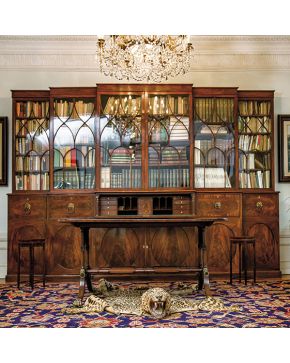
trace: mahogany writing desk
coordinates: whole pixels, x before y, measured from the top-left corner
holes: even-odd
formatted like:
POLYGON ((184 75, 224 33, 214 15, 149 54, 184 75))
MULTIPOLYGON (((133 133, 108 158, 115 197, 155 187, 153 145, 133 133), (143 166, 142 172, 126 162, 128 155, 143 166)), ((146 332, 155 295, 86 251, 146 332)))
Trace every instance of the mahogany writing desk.
MULTIPOLYGON (((133 228, 150 226, 155 228, 174 227, 197 227, 198 231, 198 266, 195 268, 181 268, 180 272, 199 272, 198 283, 198 289, 201 290, 203 289, 208 297, 210 295, 209 282, 209 275, 207 266, 205 236, 205 229, 213 224, 213 223, 226 220, 226 218, 195 218, 183 216, 182 217, 172 216, 129 216, 103 217, 92 218, 63 218, 58 221, 64 223, 69 223, 76 227, 80 227, 82 242, 82 265, 80 271, 79 300, 83 300, 86 285, 89 291, 93 291, 91 278, 91 274, 98 273, 109 273, 108 269, 94 269, 89 266, 89 255, 90 251, 89 232, 90 228, 133 228)), ((160 268, 141 268, 131 269, 127 272, 170 272, 169 268, 160 268)))

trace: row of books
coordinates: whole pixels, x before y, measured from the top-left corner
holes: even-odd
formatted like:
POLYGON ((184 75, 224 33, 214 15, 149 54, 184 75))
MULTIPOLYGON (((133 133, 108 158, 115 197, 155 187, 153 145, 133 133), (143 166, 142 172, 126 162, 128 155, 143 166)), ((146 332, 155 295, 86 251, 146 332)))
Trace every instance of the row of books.
POLYGON ((189 169, 185 168, 157 168, 150 168, 149 173, 149 186, 152 187, 189 187, 190 183, 189 176, 189 169))
POLYGON ((259 134, 257 135, 240 135, 239 138, 239 148, 244 151, 261 151, 265 152, 271 150, 271 139, 269 135, 263 135, 259 134))
POLYGON ((16 166, 15 164, 16 171, 23 171, 27 172, 28 171, 35 172, 48 171, 49 169, 49 157, 47 154, 42 157, 37 156, 33 155, 35 156, 21 157, 16 157, 16 166))
POLYGON ((102 148, 101 151, 101 157, 102 163, 103 165, 110 164, 121 164, 125 163, 128 164, 135 163, 133 164, 140 163, 141 163, 141 150, 139 150, 135 151, 134 149, 124 148, 126 147, 121 147, 119 148, 112 149, 102 148))
POLYGON ((67 168, 76 167, 95 167, 95 150, 90 146, 81 146, 72 149, 70 146, 65 146, 58 149, 59 150, 54 150, 54 167, 63 167, 67 168))
POLYGON ((195 187, 198 188, 231 188, 231 184, 227 171, 223 168, 213 168, 209 167, 205 168, 199 167, 195 167, 194 172, 195 187))
POLYGON ((49 147, 48 140, 40 140, 36 138, 33 139, 29 137, 25 137, 27 138, 20 138, 16 139, 15 145, 16 149, 16 153, 19 154, 24 155, 31 151, 33 151, 40 155, 44 154, 45 152, 49 150, 49 147))
POLYGON ((168 147, 164 148, 158 152, 154 149, 153 148, 149 148, 149 163, 153 164, 155 163, 159 164, 160 163, 171 164, 169 163, 177 164, 181 162, 183 163, 188 161, 188 155, 186 147, 182 146, 178 146, 176 147, 168 147))
POLYGON ((215 134, 213 135, 220 134, 227 134, 231 131, 226 126, 218 124, 205 124, 200 128, 199 133, 202 134, 215 134))
POLYGON ((49 104, 48 102, 44 101, 35 102, 33 101, 24 101, 20 102, 16 102, 16 117, 32 117, 43 118, 48 116, 49 104))
POLYGON ((270 154, 248 153, 250 154, 244 155, 245 154, 240 154, 239 161, 239 167, 242 169, 270 169, 271 167, 271 158, 270 154))
POLYGON ((239 116, 238 123, 238 128, 239 132, 254 133, 270 133, 271 131, 271 121, 267 116, 261 117, 252 117, 246 116, 248 117, 243 117, 239 116))
POLYGON ((101 167, 101 188, 141 188, 141 168, 122 168, 119 172, 112 171, 110 167, 101 167))
POLYGON ((69 117, 73 119, 76 119, 83 116, 90 117, 90 116, 94 116, 94 102, 90 100, 91 101, 78 100, 80 101, 66 100, 58 100, 54 102, 54 110, 55 114, 59 117, 69 117))
POLYGON ((47 172, 45 173, 17 175, 15 177, 16 186, 16 190, 49 190, 49 173, 47 172))
POLYGON ((103 98, 102 103, 103 104, 105 100, 105 104, 103 108, 103 114, 108 115, 122 115, 141 114, 141 106, 142 102, 141 97, 127 96, 111 96, 106 101, 105 97, 103 98))
POLYGON ((91 189, 95 188, 95 172, 93 171, 87 171, 83 170, 75 171, 71 170, 69 171, 65 170, 67 171, 62 171, 55 173, 54 174, 54 188, 57 189, 91 189))
POLYGON ((153 118, 149 123, 149 142, 169 141, 169 140, 173 141, 180 140, 189 140, 189 117, 183 117, 178 119, 174 117, 167 117, 169 118, 162 119, 162 121, 157 120, 153 118))
POLYGON ((259 170, 257 171, 249 171, 251 172, 241 171, 239 174, 239 180, 240 188, 270 188, 271 186, 271 174, 270 170, 267 170, 263 171, 259 170))
POLYGON ((194 111, 195 119, 198 120, 198 119, 212 124, 224 122, 229 123, 234 123, 234 100, 231 98, 196 98, 194 102, 194 111))
POLYGON ((45 132, 49 130, 49 121, 46 119, 26 119, 22 120, 16 120, 15 129, 15 134, 18 136, 26 136, 27 134, 34 135, 35 133, 39 134, 45 132))
POLYGON ((244 116, 251 115, 270 115, 271 109, 271 102, 269 101, 256 101, 252 100, 254 101, 240 101, 238 105, 239 110, 239 114, 244 116))
POLYGON ((206 158, 207 159, 209 158, 207 157, 211 154, 221 155, 222 164, 223 163, 230 152, 234 145, 233 140, 231 139, 226 139, 222 140, 217 139, 213 140, 195 140, 195 147, 194 151, 195 155, 195 164, 202 164, 206 158))
POLYGON ((175 114, 180 115, 189 115, 189 97, 187 96, 160 95, 160 96, 154 95, 156 96, 149 96, 149 106, 148 113, 150 114, 167 115, 171 115, 175 114))

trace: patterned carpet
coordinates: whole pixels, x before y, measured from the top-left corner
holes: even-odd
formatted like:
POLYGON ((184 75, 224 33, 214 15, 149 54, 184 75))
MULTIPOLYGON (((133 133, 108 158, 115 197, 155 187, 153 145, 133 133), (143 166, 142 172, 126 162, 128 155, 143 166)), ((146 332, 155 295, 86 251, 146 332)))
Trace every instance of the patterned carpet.
MULTIPOLYGON (((232 286, 227 282, 219 281, 210 283, 213 296, 221 298, 226 306, 237 305, 242 309, 237 312, 217 312, 197 311, 178 313, 160 320, 155 320, 149 317, 113 315, 106 312, 100 313, 63 314, 62 310, 71 305, 77 296, 78 288, 77 283, 48 283, 45 289, 37 283, 33 293, 27 285, 22 285, 22 289, 18 290, 14 285, 0 285, 0 328, 11 327, 56 327, 60 328, 69 327, 98 328, 102 327, 161 328, 230 327, 257 328, 262 327, 290 327, 290 281, 268 282, 260 282, 255 285, 247 285, 236 283, 232 286)), ((149 287, 174 287, 174 283, 147 282, 149 287)), ((195 295, 196 300, 202 300, 205 296, 200 292, 195 295)), ((122 283, 122 286, 131 286, 131 283, 122 283)))

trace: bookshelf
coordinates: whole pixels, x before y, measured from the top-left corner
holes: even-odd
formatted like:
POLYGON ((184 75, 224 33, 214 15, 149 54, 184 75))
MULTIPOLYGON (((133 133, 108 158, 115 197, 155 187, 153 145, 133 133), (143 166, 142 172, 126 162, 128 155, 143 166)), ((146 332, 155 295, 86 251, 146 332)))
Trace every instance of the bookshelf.
POLYGON ((273 125, 272 98, 264 94, 256 94, 254 97, 243 92, 238 104, 238 124, 239 160, 239 188, 268 189, 272 187, 272 172, 273 168, 272 161, 272 137, 273 125))
POLYGON ((42 92, 36 92, 36 98, 32 100, 25 97, 26 93, 22 94, 22 98, 13 103, 13 108, 14 122, 13 126, 15 138, 14 141, 14 153, 15 157, 13 161, 14 163, 14 188, 18 191, 45 191, 49 190, 49 178, 50 174, 49 167, 50 154, 49 149, 49 104, 48 93, 42 92))
POLYGON ((236 89, 229 89, 226 97, 219 94, 218 89, 212 89, 211 92, 205 95, 202 88, 200 96, 197 89, 194 99, 194 117, 193 121, 194 127, 194 184, 196 188, 235 188, 236 184, 235 173, 235 117, 236 89))
POLYGON ((53 116, 52 134, 53 152, 53 189, 76 189, 78 190, 95 188, 95 97, 83 96, 80 94, 75 95, 73 94, 69 97, 61 96, 58 92, 56 95, 52 94, 53 116))
POLYGON ((165 95, 149 94, 148 123, 148 166, 149 177, 148 175, 149 188, 188 188, 190 185, 190 175, 189 171, 190 157, 190 135, 189 130, 190 118, 190 95, 165 95))
POLYGON ((127 94, 129 95, 110 95, 102 94, 100 97, 100 135, 99 139, 100 149, 100 161, 101 173, 100 188, 136 189, 141 187, 142 181, 142 172, 141 168, 142 158, 142 142, 141 121, 142 115, 141 104, 142 100, 141 95, 127 94))
MULTIPOLYGON (((173 216, 226 217, 227 221, 210 226, 206 235, 210 273, 227 276, 229 269, 229 237, 247 234, 256 238, 257 268, 261 276, 279 277, 279 198, 274 189, 274 91, 245 91, 232 87, 193 87, 189 84, 101 84, 96 87, 53 87, 46 91, 12 91, 13 103, 13 189, 8 198, 9 259, 8 276, 13 281, 17 270, 17 238, 22 237, 38 236, 47 238, 47 273, 54 280, 79 275, 81 234, 72 227, 59 223, 59 219, 68 217, 127 216, 163 216, 164 225, 157 230, 145 226, 137 232, 134 228, 122 229, 107 228, 103 231, 91 231, 95 252, 90 265, 109 271, 115 267, 120 275, 136 268, 156 266, 162 269, 172 267, 173 273, 183 271, 199 258, 191 240, 197 234, 189 229, 167 228, 166 219, 173 216)), ((238 261, 234 260, 234 269, 238 267, 238 261)))

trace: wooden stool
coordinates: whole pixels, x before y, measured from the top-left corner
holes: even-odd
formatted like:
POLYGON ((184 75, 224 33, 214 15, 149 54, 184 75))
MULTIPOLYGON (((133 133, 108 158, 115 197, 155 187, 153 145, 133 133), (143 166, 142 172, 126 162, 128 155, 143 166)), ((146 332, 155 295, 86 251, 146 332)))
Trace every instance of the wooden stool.
POLYGON ((21 248, 24 247, 29 247, 30 263, 29 273, 29 277, 30 285, 33 291, 34 285, 34 248, 37 247, 42 247, 43 261, 43 287, 45 287, 45 277, 46 273, 45 256, 45 239, 28 239, 26 240, 19 240, 18 243, 18 262, 17 281, 17 285, 19 289, 20 287, 20 266, 21 248))
POLYGON ((232 284, 232 280, 233 276, 232 271, 233 247, 234 245, 238 245, 239 249, 239 282, 241 282, 241 276, 242 268, 243 266, 245 281, 246 286, 247 284, 247 276, 248 258, 247 247, 249 244, 253 246, 253 276, 254 284, 256 281, 256 257, 255 242, 255 238, 244 236, 240 236, 242 237, 234 237, 230 238, 230 284, 232 284))

